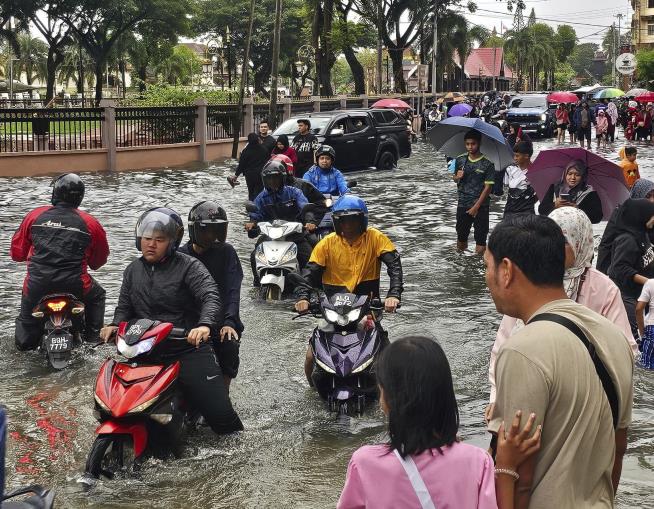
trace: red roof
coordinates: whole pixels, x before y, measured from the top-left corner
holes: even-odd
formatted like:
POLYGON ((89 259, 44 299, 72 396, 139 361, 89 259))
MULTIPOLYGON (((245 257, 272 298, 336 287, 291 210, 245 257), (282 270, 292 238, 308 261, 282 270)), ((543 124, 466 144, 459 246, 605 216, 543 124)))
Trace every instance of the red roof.
MULTIPOLYGON (((508 79, 512 79, 514 76, 512 70, 504 61, 503 48, 477 48, 472 50, 465 63, 464 71, 467 76, 473 78, 481 75, 485 77, 500 76, 503 69, 503 76, 508 79), (495 56, 495 63, 492 61, 495 56)), ((459 64, 458 55, 455 55, 455 63, 459 64)))

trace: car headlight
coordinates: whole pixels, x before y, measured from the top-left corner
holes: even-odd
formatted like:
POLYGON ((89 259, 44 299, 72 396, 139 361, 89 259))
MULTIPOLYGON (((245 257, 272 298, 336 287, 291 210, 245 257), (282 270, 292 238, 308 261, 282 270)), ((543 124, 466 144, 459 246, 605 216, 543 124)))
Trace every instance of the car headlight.
POLYGON ((322 362, 316 357, 315 359, 318 366, 325 371, 332 374, 335 374, 335 370, 334 370, 322 362))
POLYGON ((324 315, 326 320, 331 323, 337 323, 339 318, 339 314, 334 311, 329 309, 325 309, 324 311, 324 315))
POLYGON ((108 413, 110 412, 109 407, 101 400, 97 394, 94 394, 94 396, 96 403, 100 406, 102 410, 108 413))
POLYGON ((366 361, 358 367, 352 371, 353 374, 358 373, 364 370, 374 361, 374 357, 372 357, 366 361))
POLYGON ((146 339, 140 341, 134 345, 127 345, 123 338, 119 336, 117 340, 117 348, 120 353, 126 358, 130 359, 139 355, 145 353, 149 352, 153 347, 155 342, 155 337, 146 339))
POLYGON ((159 394, 151 399, 132 409, 128 412, 129 414, 142 412, 148 408, 153 404, 159 399, 159 394))
POLYGON ((298 249, 296 245, 292 245, 283 256, 279 264, 283 264, 288 262, 296 258, 297 256, 297 251, 298 249))
POLYGON ((547 119, 547 115, 546 114, 542 114, 541 116, 541 120, 544 121, 548 120, 547 119))

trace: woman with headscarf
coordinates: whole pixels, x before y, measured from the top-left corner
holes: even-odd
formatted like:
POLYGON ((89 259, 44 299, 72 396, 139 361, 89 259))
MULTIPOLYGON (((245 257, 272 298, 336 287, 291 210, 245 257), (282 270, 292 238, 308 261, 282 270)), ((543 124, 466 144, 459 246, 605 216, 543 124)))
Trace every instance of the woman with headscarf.
POLYGON ((293 166, 298 162, 297 154, 294 148, 290 146, 290 143, 287 135, 283 134, 277 138, 275 146, 272 151, 272 155, 283 155, 289 158, 293 166))
POLYGON ((609 121, 608 138, 610 143, 613 143, 615 140, 615 134, 619 119, 619 113, 616 104, 612 102, 609 102, 606 111, 609 121))
POLYGON ((551 185, 541 201, 538 211, 540 215, 548 215, 554 210, 563 207, 575 207, 586 213, 590 220, 594 224, 599 223, 603 217, 603 213, 601 201, 596 191, 587 183, 588 177, 588 170, 584 162, 580 160, 576 160, 569 163, 566 167, 560 182, 551 185))
POLYGON ((511 123, 509 126, 509 133, 507 137, 507 140, 512 150, 516 144, 522 141, 533 145, 532 141, 528 134, 524 132, 518 123, 511 123))
POLYGON ((635 313, 636 301, 640 295, 644 283, 650 278, 654 277, 654 251, 650 238, 650 234, 654 225, 654 203, 647 199, 627 199, 616 212, 611 224, 607 226, 599 247, 597 269, 606 273, 620 289, 633 334, 637 338, 638 331, 635 313))
MULTIPOLYGON (((630 345, 635 355, 638 351, 638 347, 632 335, 629 320, 618 288, 610 278, 592 267, 594 252, 594 244, 592 224, 584 213, 572 207, 563 207, 552 212, 549 217, 560 226, 566 241, 564 288, 569 298, 609 319, 624 332, 626 340, 630 345)), ((490 403, 495 401, 495 363, 500 349, 510 336, 525 325, 522 321, 505 315, 502 319, 491 354, 489 369, 489 378, 491 385, 490 403)))
POLYGON ((263 167, 269 159, 269 153, 262 145, 259 136, 255 133, 248 134, 248 140, 247 144, 240 155, 238 164, 235 171, 235 175, 227 177, 228 181, 233 188, 237 183, 237 179, 240 174, 245 174, 246 182, 248 189, 248 200, 253 201, 263 190, 263 186, 261 172, 263 167))

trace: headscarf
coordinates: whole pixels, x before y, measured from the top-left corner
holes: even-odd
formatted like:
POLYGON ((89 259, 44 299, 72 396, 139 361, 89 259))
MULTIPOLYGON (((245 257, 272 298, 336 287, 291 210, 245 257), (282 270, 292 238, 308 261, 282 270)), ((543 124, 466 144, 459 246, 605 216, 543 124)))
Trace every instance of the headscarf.
POLYGON ((635 181, 630 193, 630 198, 635 199, 645 199, 650 192, 654 191, 654 182, 647 179, 642 178, 635 181))
POLYGON ((570 201, 578 204, 593 190, 592 186, 587 184, 588 176, 588 170, 584 162, 580 160, 574 160, 567 165, 564 171, 560 182, 555 189, 555 196, 559 196, 563 192, 567 192, 570 196, 570 201), (581 181, 574 188, 570 188, 566 180, 566 176, 569 170, 574 167, 581 175, 581 181))
POLYGON ((247 141, 248 145, 258 145, 259 143, 259 136, 255 133, 250 133, 249 135, 248 133, 247 141))
POLYGON ((606 110, 608 115, 611 119, 612 125, 616 125, 619 118, 619 115, 617 107, 614 102, 610 102, 608 105, 606 110))
POLYGON ((649 239, 646 224, 654 215, 654 204, 648 200, 644 199, 628 199, 618 209, 615 222, 616 228, 615 238, 623 233, 629 233, 642 245, 648 245, 649 239))
MULTIPOLYGON (((277 143, 282 143, 284 147, 284 151, 289 148, 289 140, 287 135, 285 134, 280 134, 277 139, 277 143)), ((276 146, 274 150, 278 150, 276 146)))
POLYGON ((569 298, 576 301, 582 277, 587 269, 591 267, 594 254, 594 244, 592 224, 586 214, 582 211, 576 208, 570 207, 561 207, 550 213, 549 217, 557 223, 565 236, 566 242, 571 247, 575 257, 574 265, 566 269, 564 275, 563 281, 565 290, 569 298))

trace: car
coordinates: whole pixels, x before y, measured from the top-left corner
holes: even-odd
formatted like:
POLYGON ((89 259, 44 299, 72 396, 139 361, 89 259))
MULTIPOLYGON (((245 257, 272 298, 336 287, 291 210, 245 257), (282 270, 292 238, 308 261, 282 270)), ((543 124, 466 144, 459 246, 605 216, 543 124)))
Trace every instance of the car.
POLYGON ((506 117, 508 124, 515 123, 519 124, 524 132, 536 134, 542 136, 549 137, 553 136, 555 124, 553 110, 549 109, 549 104, 547 100, 547 94, 525 94, 512 97, 506 117))
POLYGON ((341 170, 347 171, 374 167, 378 169, 387 170, 394 168, 400 158, 408 158, 411 153, 411 133, 407 128, 407 123, 404 117, 391 109, 355 109, 308 113, 290 118, 281 124, 273 133, 274 138, 286 133, 291 141, 298 132, 297 121, 304 118, 309 119, 311 123, 311 132, 316 135, 320 143, 332 146, 336 152, 336 166, 341 170))

